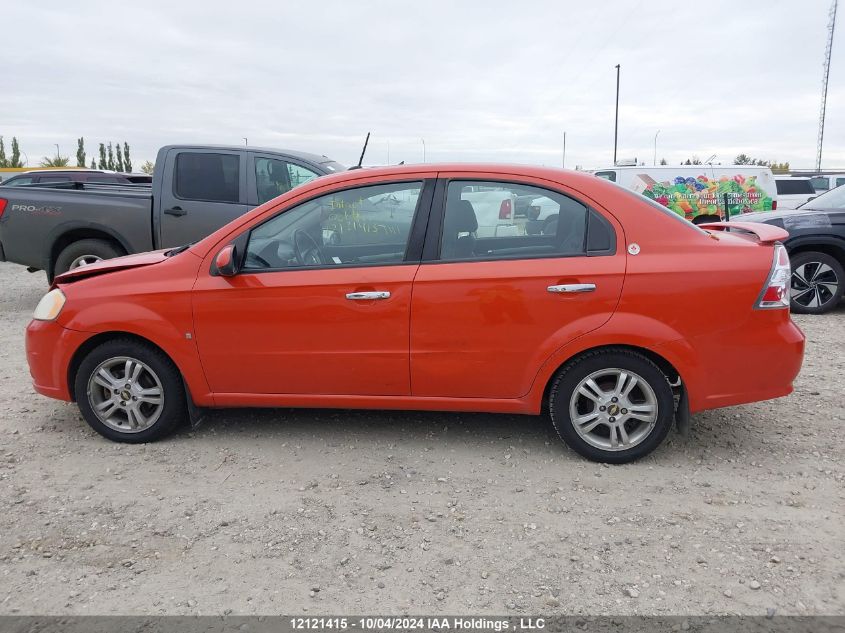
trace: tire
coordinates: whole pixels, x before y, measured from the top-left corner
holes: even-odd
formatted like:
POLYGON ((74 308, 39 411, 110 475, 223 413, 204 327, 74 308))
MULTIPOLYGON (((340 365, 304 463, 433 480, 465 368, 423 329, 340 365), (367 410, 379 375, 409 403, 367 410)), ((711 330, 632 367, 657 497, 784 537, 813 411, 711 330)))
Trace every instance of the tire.
POLYGON ((62 250, 56 259, 54 270, 54 275, 59 275, 78 265, 84 257, 89 259, 88 263, 101 260, 114 258, 125 254, 118 247, 107 241, 99 239, 83 239, 71 243, 62 250))
POLYGON ((112 441, 130 443, 145 443, 164 438, 186 419, 186 396, 180 372, 167 355, 152 346, 130 339, 116 339, 105 342, 93 349, 82 361, 74 379, 74 394, 83 417, 94 430, 112 441), (130 369, 130 379, 134 376, 136 381, 126 381, 126 369, 130 369), (126 362, 136 363, 127 368, 126 362), (118 406, 122 402, 128 406, 118 406), (156 398, 156 390, 160 397, 156 398), (96 407, 101 413, 95 412, 96 407))
POLYGON ((671 428, 674 417, 674 400, 672 390, 665 375, 652 361, 637 353, 626 349, 608 348, 587 353, 568 362, 556 375, 550 391, 549 405, 552 422, 560 438, 573 450, 592 461, 616 464, 632 462, 649 454, 662 443, 671 428), (581 418, 580 433, 577 429, 571 411, 581 418), (589 392, 600 397, 588 397, 578 390, 583 386, 589 392), (598 393, 584 383, 590 379, 599 389, 598 393), (627 378, 619 382, 622 375, 627 378), (633 376, 637 382, 631 384, 633 376), (625 438, 629 446, 625 447, 625 438))
POLYGON ((830 255, 820 252, 809 251, 799 253, 791 257, 792 276, 790 286, 790 305, 793 312, 803 314, 821 314, 829 311, 836 307, 841 299, 845 288, 845 272, 841 263, 830 255))

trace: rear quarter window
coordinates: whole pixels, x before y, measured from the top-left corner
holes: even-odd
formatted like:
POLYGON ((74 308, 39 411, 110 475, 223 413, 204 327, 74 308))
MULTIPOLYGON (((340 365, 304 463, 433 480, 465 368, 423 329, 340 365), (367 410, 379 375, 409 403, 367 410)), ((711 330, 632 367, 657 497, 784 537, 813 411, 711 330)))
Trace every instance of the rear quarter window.
POLYGON ((779 179, 775 181, 778 195, 801 195, 806 194, 811 195, 816 193, 810 180, 788 179, 779 179))

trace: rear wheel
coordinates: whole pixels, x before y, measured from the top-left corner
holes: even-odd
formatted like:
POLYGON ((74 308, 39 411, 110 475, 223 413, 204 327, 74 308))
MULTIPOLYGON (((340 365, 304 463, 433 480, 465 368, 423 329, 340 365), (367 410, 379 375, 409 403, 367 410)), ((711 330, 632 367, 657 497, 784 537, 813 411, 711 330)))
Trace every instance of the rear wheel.
POLYGON ((69 270, 107 259, 114 258, 125 254, 111 243, 100 239, 82 239, 70 244, 63 249, 56 259, 54 274, 59 275, 69 270))
POLYGON ((674 417, 674 401, 671 388, 664 374, 653 362, 636 352, 620 349, 607 349, 588 353, 566 364, 557 375, 550 392, 550 411, 553 423, 560 437, 569 447, 590 460, 618 464, 634 461, 652 452, 664 439, 668 433, 674 417))
POLYGON ((83 417, 95 431, 116 442, 141 443, 157 440, 172 432, 179 423, 185 419, 186 399, 180 373, 171 360, 161 350, 131 339, 119 339, 108 341, 93 349, 81 363, 74 382, 75 397, 83 417))
POLYGON ((822 314, 834 308, 839 302, 842 297, 845 286, 845 273, 841 264, 833 257, 825 253, 809 251, 799 253, 791 257, 792 276, 790 293, 791 297, 791 308, 793 312, 808 314, 822 314))

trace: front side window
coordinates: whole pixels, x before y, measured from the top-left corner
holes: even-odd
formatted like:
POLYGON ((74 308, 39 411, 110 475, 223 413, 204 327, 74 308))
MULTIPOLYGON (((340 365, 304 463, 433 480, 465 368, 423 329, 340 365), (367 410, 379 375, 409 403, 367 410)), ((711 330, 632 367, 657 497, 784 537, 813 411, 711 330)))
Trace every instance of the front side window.
POLYGON ((33 182, 33 177, 23 177, 21 178, 16 178, 10 179, 6 182, 4 184, 8 186, 17 186, 28 185, 33 182))
POLYGON ((347 265, 400 264, 404 259, 411 227, 422 188, 421 182, 366 186, 335 192, 310 200, 279 214, 251 231, 246 251, 244 271, 276 270, 347 265))
POLYGON ((240 159, 238 155, 231 154, 181 152, 177 157, 174 190, 174 194, 181 199, 217 202, 230 202, 237 203, 239 199, 239 179, 240 159))
POLYGON ((263 203, 285 193, 295 187, 318 177, 316 173, 306 168, 282 160, 260 157, 256 157, 255 162, 255 173, 258 202, 263 203))
POLYGON ((810 178, 810 182, 812 186, 816 192, 823 191, 827 191, 829 188, 829 181, 828 177, 824 176, 819 176, 810 178))
POLYGON ((441 239, 440 259, 487 259, 575 255, 585 253, 587 207, 568 196, 542 188, 513 183, 470 181, 452 181, 448 187, 441 239))

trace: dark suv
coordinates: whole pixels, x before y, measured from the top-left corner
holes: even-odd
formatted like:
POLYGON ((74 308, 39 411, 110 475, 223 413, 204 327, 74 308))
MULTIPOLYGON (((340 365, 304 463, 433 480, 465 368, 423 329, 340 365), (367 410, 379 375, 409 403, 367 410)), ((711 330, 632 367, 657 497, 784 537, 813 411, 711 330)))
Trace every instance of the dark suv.
POLYGON ((60 170, 47 169, 43 170, 35 170, 18 174, 3 181, 0 186, 14 186, 65 183, 120 184, 148 184, 152 182, 152 177, 145 174, 129 174, 96 170, 76 169, 60 170))
POLYGON ((834 309, 842 298, 845 287, 845 184, 811 199, 796 210, 755 213, 735 216, 734 220, 769 223, 783 228, 788 231, 789 237, 784 243, 789 253, 792 271, 791 290, 791 309, 797 313, 820 314, 834 309))

